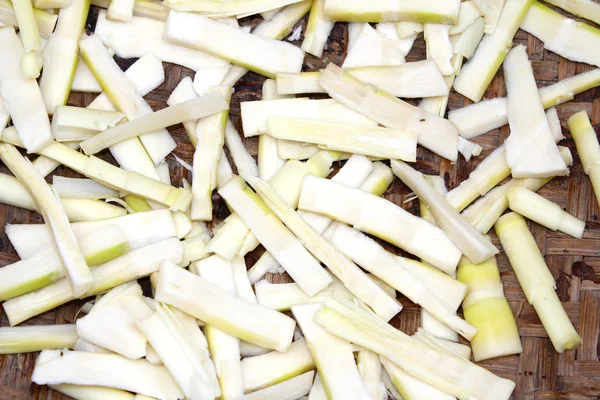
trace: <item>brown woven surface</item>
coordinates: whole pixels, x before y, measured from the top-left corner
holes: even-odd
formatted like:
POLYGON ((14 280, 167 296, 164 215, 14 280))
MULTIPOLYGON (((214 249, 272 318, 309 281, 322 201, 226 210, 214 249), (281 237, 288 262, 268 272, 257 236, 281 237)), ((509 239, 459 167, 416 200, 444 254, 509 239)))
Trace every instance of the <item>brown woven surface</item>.
MULTIPOLYGON (((534 223, 529 223, 533 233, 557 282, 559 296, 582 339, 579 349, 558 355, 553 348, 533 308, 527 303, 516 278, 503 252, 498 258, 504 289, 518 324, 524 349, 523 354, 482 362, 484 366, 500 376, 514 380, 517 384, 513 399, 569 399, 573 400, 600 399, 600 237, 599 208, 589 181, 583 170, 565 123, 566 119, 577 111, 586 110, 595 124, 600 123, 600 89, 593 89, 577 96, 575 100, 557 107, 566 140, 560 143, 571 148, 575 161, 569 178, 555 178, 538 193, 557 203, 567 211, 588 222, 583 240, 576 240, 564 234, 550 231, 534 223)), ((31 375, 37 354, 0 356, 0 400, 45 399, 64 399, 68 397, 31 383, 31 375)), ((468 177, 470 171, 510 134, 507 126, 473 140, 484 147, 482 155, 467 163, 461 158, 456 166, 423 149, 419 149, 417 168, 424 172, 443 176, 450 189, 468 177)), ((514 42, 526 44, 539 87, 593 69, 588 65, 571 62, 543 49, 542 42, 520 30, 514 42)), ((4 231, 5 223, 42 223, 42 218, 38 214, 17 208, 0 205, 0 267, 19 260, 4 231)), ((263 77, 250 72, 236 86, 231 111, 231 118, 240 130, 239 101, 260 99, 263 77)), ((193 72, 180 66, 165 64, 166 82, 146 97, 155 110, 164 108, 166 100, 179 81, 186 76, 193 76, 193 72)), ((31 324, 73 323, 76 311, 84 302, 77 300, 25 323, 31 324)), ((323 59, 341 65, 344 56, 347 37, 345 24, 336 24, 323 59)), ((419 307, 401 297, 405 309, 391 323, 411 335, 419 325, 419 307)), ((175 154, 191 163, 194 150, 182 126, 178 125, 169 129, 178 144, 175 154)), ((397 178, 384 196, 400 205, 409 191, 397 178)), ((485 94, 487 98, 506 95, 501 71, 485 94)), ((174 184, 180 184, 182 177, 190 178, 185 170, 170 157, 169 163, 174 184)), ((425 58, 425 44, 420 37, 408 57, 408 62, 425 58)), ((71 96, 70 105, 85 106, 93 100, 94 95, 76 93, 71 96)), ((215 223, 227 216, 228 212, 221 199, 215 195, 215 223)), ((471 102, 452 92, 448 109, 459 108, 471 102)), ((308 57, 305 69, 323 68, 323 61, 308 57)), ((252 155, 256 156, 258 141, 254 138, 245 142, 252 155)), ((262 251, 258 250, 248 256, 247 263, 250 268, 262 251)), ((418 214, 418 201, 402 205, 418 214)), ((61 167, 57 174, 68 176, 79 176, 73 172, 61 167)), ((8 326, 8 321, 0 309, 0 326, 8 326)), ((103 152, 100 157, 115 163, 109 153, 103 152)), ((271 277, 274 282, 288 281, 285 276, 271 277)), ((119 60, 123 67, 130 64, 129 60, 119 60)), ((0 171, 7 172, 1 164, 0 171)))

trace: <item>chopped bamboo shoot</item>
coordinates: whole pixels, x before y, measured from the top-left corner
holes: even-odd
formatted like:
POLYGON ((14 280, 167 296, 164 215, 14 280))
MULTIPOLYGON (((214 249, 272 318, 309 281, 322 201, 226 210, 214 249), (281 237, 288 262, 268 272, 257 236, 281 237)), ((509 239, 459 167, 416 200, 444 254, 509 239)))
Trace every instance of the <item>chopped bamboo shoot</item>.
POLYGON ((494 32, 504 6, 506 0, 473 0, 474 5, 478 8, 485 21, 485 33, 490 35, 494 32))
POLYGON ((548 0, 547 3, 559 7, 564 10, 576 16, 587 19, 597 24, 600 24, 600 5, 592 0, 548 0))
POLYGON ((293 400, 304 399, 304 396, 308 394, 312 386, 313 379, 315 374, 313 370, 270 387, 242 396, 237 400, 293 400))
POLYGON ((45 350, 51 350, 67 348, 72 348, 78 339, 75 325, 71 324, 63 325, 32 326, 10 327, 6 327, 0 328, 0 354, 11 354, 35 352, 45 350))
POLYGON ((301 48, 308 53, 320 58, 321 57, 329 35, 334 25, 334 21, 326 20, 324 16, 324 6, 325 0, 313 0, 310 15, 308 20, 304 39, 301 48))
POLYGON ((589 177, 597 199, 600 205, 600 145, 594 129, 591 124, 586 112, 582 111, 571 116, 568 121, 569 129, 574 140, 583 165, 584 171, 589 177))

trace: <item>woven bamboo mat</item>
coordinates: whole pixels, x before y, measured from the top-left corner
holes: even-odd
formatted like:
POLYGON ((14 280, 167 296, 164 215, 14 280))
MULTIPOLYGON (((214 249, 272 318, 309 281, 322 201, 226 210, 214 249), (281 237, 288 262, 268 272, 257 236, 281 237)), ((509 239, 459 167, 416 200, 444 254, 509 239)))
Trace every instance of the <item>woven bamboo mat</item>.
MULTIPOLYGON (((586 110, 596 128, 600 122, 600 87, 578 95, 575 100, 557 107, 566 139, 560 143, 570 148, 575 160, 570 177, 555 178, 538 193, 559 204, 562 208, 587 222, 584 240, 576 240, 564 234, 552 232, 532 222, 530 227, 557 282, 559 296, 583 341, 578 349, 559 355, 554 350, 534 310, 527 302, 505 255, 500 253, 498 261, 505 292, 518 323, 524 350, 521 355, 486 361, 481 364, 496 374, 517 382, 513 398, 519 400, 600 399, 600 223, 598 219, 600 211, 588 178, 584 173, 573 142, 566 127, 566 119, 577 111, 586 110)), ((31 383, 31 376, 37 354, 0 356, 0 400, 49 399, 64 399, 68 397, 31 383)), ((508 126, 473 140, 484 147, 482 155, 467 163, 462 159, 455 165, 423 149, 419 149, 417 167, 425 173, 443 176, 449 189, 458 185, 488 154, 509 136, 508 126)), ((514 42, 526 45, 538 85, 543 86, 592 69, 589 65, 571 62, 545 50, 541 41, 519 30, 514 42)), ((19 260, 4 231, 5 223, 42 223, 42 218, 38 214, 17 208, 0 205, 0 267, 19 260)), ((260 99, 263 77, 250 72, 236 85, 230 115, 237 128, 241 130, 239 102, 260 99)), ((322 60, 306 57, 305 70, 321 68, 329 61, 341 66, 347 40, 346 23, 335 26, 322 60)), ((165 64, 166 81, 146 98, 155 110, 166 107, 165 101, 178 82, 186 76, 193 76, 193 72, 177 65, 165 64)), ((30 324, 72 323, 82 302, 73 302, 26 322, 30 324)), ((417 330, 420 318, 419 307, 401 297, 405 309, 391 323, 410 334, 417 330)), ((182 126, 178 125, 169 129, 178 144, 175 154, 188 162, 192 161, 194 150, 182 126)), ((402 204, 409 190, 397 178, 384 196, 414 213, 418 213, 418 201, 402 204)), ((505 87, 501 71, 487 91, 486 98, 505 96, 505 87)), ((182 177, 191 178, 185 169, 169 157, 173 184, 180 184, 182 177)), ((425 43, 420 37, 406 60, 417 61, 425 58, 425 43)), ((211 228, 229 214, 222 200, 215 194, 215 218, 211 228)), ((69 100, 70 105, 87 106, 95 95, 74 93, 69 100)), ((449 109, 461 108, 471 102, 452 92, 449 102, 449 109)), ((253 138, 244 142, 252 155, 257 155, 257 139, 253 138)), ((248 268, 256 261, 262 250, 256 250, 247 257, 248 268)), ((61 167, 56 173, 60 175, 76 177, 76 173, 61 167)), ((274 282, 288 282, 288 277, 276 275, 269 278, 274 282)), ((91 10, 88 29, 92 28, 97 10, 91 10)), ((9 323, 0 308, 0 327, 9 323)), ((110 162, 115 162, 107 151, 99 156, 110 162)), ((133 60, 118 60, 124 69, 133 60)), ((492 231, 493 242, 501 249, 492 231)), ((258 21, 244 20, 245 25, 258 21)), ((1 164, 0 171, 7 172, 1 164)))

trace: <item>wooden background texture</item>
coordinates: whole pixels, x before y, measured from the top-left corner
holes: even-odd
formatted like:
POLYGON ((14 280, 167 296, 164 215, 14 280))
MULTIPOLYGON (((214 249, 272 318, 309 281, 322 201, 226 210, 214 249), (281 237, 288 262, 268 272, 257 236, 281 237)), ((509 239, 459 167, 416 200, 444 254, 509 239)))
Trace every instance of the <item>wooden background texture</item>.
MULTIPOLYGON (((600 121, 600 88, 595 88, 579 95, 572 101, 557 107, 566 139, 560 143, 570 148, 575 160, 569 177, 556 178, 539 191, 541 195, 555 202, 568 212, 586 221, 586 230, 582 241, 554 232, 534 223, 529 223, 534 236, 558 285, 558 294, 582 339, 581 345, 575 350, 559 355, 553 348, 534 310, 527 302, 505 255, 501 252, 498 261, 506 296, 518 323, 524 351, 521 355, 485 361, 482 365, 497 374, 517 382, 513 400, 567 400, 600 399, 600 221, 600 210, 588 178, 584 173, 572 139, 566 127, 566 118, 581 110, 586 110, 598 132, 600 121)), ((55 400, 68 398, 48 388, 31 383, 31 376, 37 353, 20 355, 0 356, 0 400, 55 400)), ((485 148, 482 155, 467 163, 461 156, 455 165, 420 147, 417 168, 425 173, 443 176, 449 189, 456 187, 495 148, 510 135, 506 126, 473 139, 485 148)), ((541 41, 520 30, 513 41, 526 45, 538 86, 544 86, 592 69, 590 65, 572 62, 545 50, 541 41)), ((43 223, 40 214, 0 204, 0 267, 19 260, 5 233, 4 224, 43 223)), ((306 56, 305 71, 321 68, 331 61, 340 66, 346 54, 347 24, 338 22, 333 30, 322 59, 306 56)), ((240 101, 260 100, 263 77, 250 72, 236 84, 230 112, 232 120, 240 132, 240 101)), ((193 71, 180 66, 165 63, 166 82, 145 97, 156 111, 166 107, 166 100, 179 81, 186 76, 193 76, 193 71)), ((75 301, 26 322, 32 324, 73 323, 77 311, 84 301, 75 301)), ((420 324, 420 308, 399 295, 405 308, 391 323, 411 335, 420 324)), ((403 203, 410 190, 396 178, 385 194, 386 198, 418 214, 418 201, 403 203)), ((182 126, 168 128, 178 144, 175 154, 191 164, 194 150, 182 126)), ((168 160, 174 185, 180 185, 183 177, 191 181, 191 175, 170 156, 168 160)), ((492 98, 506 95, 503 77, 500 70, 484 97, 492 98)), ((421 35, 406 61, 417 61, 425 58, 425 44, 421 35)), ((211 229, 230 213, 215 193, 215 217, 211 229)), ((87 106, 96 95, 72 93, 69 105, 87 106)), ((449 110, 471 104, 468 100, 452 91, 449 102, 449 110)), ((244 141, 252 156, 257 155, 257 139, 253 138, 244 141)), ((263 250, 259 248, 247 257, 248 267, 252 266, 263 250)), ((87 28, 91 33, 98 10, 92 6, 87 28)), ((56 174, 77 177, 73 171, 60 167, 56 174)), ((278 275, 268 277, 274 282, 287 282, 290 278, 278 275)), ((0 308, 0 326, 8 326, 8 321, 0 308)), ((106 151, 99 155, 106 160, 115 163, 110 154, 106 151)), ((124 69, 135 60, 117 60, 124 69)), ((243 25, 257 23, 260 18, 242 20, 243 25)), ((498 240, 491 231, 494 242, 501 250, 498 240)), ((0 165, 0 172, 7 172, 5 165, 0 165)), ((306 17, 299 24, 306 26, 306 17)))

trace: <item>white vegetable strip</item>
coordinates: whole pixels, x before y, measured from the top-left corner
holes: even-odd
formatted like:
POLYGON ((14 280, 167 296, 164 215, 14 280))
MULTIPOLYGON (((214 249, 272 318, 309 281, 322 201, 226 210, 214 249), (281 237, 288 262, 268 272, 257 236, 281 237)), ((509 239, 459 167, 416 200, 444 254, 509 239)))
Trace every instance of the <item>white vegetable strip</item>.
POLYGON ((235 257, 231 263, 232 267, 233 274, 233 278, 235 285, 237 296, 241 299, 251 304, 258 304, 256 296, 249 281, 247 273, 247 267, 245 261, 243 257, 235 257))
POLYGON ((525 18, 534 0, 506 0, 496 28, 494 32, 484 37, 475 53, 459 73, 454 84, 455 91, 476 102, 480 101, 483 95, 499 68, 511 47, 512 40, 521 23, 525 18))
POLYGON ((171 11, 165 30, 164 37, 177 43, 198 49, 233 63, 247 67, 255 72, 274 78, 277 72, 300 72, 305 52, 290 44, 263 38, 223 24, 218 23, 200 15, 171 11))
POLYGON ((99 131, 103 131, 113 127, 123 119, 126 118, 124 114, 115 111, 99 110, 94 109, 59 105, 56 108, 52 120, 52 133, 55 140, 60 141, 79 141, 87 139, 98 133, 99 131))
POLYGON ((300 327, 313 357, 324 387, 330 398, 366 400, 371 398, 361 378, 355 363, 351 344, 344 340, 327 332, 324 328, 315 322, 314 318, 317 311, 321 308, 321 304, 310 304, 292 307, 292 312, 300 327))
POLYGON ((585 172, 589 177, 597 199, 600 205, 600 145, 594 129, 591 124, 586 112, 582 111, 571 116, 568 120, 568 126, 578 151, 585 172))
POLYGON ((144 360, 130 360, 121 356, 110 354, 99 354, 80 352, 46 350, 39 355, 35 366, 32 381, 38 384, 62 384, 67 383, 85 385, 94 385, 117 388, 167 400, 175 400, 182 397, 181 391, 165 368, 161 366, 155 366, 144 360))
POLYGON ((63 8, 68 7, 73 2, 70 0, 33 0, 33 6, 36 8, 40 9, 63 8))
POLYGON ((447 85, 442 75, 433 60, 421 60, 423 61, 411 62, 399 66, 350 68, 345 71, 363 82, 372 84, 384 90, 397 97, 412 98, 443 96, 448 94, 449 90, 447 85))
POLYGON ((12 4, 19 28, 20 36, 23 46, 25 54, 21 59, 21 70, 25 79, 36 79, 40 73, 42 65, 41 51, 42 45, 38 28, 35 18, 31 0, 27 1, 17 1, 12 4))
POLYGON ((110 0, 110 3, 107 9, 107 18, 118 21, 128 22, 132 19, 135 0, 110 0))
MULTIPOLYGON (((276 75, 276 82, 277 86, 276 90, 279 95, 308 94, 311 93, 326 93, 321 87, 319 83, 320 75, 320 71, 315 71, 313 72, 291 73, 281 73, 276 75)), ((264 88, 263 91, 263 100, 267 100, 264 96, 264 88)))
MULTIPOLYGON (((44 10, 34 9, 34 16, 41 36, 48 39, 54 30, 58 17, 59 16, 45 11, 44 10)), ((6 0, 2 0, 0 3, 0 23, 4 26, 12 26, 18 29, 18 23, 14 11, 12 3, 6 0)))
POLYGON ((481 13, 472 1, 463 1, 461 5, 459 13, 459 19, 458 23, 451 26, 449 33, 450 35, 454 35, 459 34, 463 32, 470 26, 479 18, 481 17, 481 13))
POLYGON ((426 23, 428 24, 424 24, 424 34, 427 46, 427 53, 428 59, 433 59, 441 73, 446 76, 451 75, 455 72, 451 62, 453 55, 453 47, 449 37, 450 25, 434 24, 426 23))
MULTIPOLYGON (((553 138, 543 106, 539 96, 532 69, 524 46, 520 45, 510 51, 504 63, 504 73, 506 82, 508 103, 508 116, 511 133, 509 138, 505 141, 506 155, 507 162, 511 169, 512 176, 516 178, 543 177, 568 175, 569 171, 558 150, 553 138)), ((471 261, 478 263, 484 260, 472 260, 471 261)))
MULTIPOLYGON (((76 400, 138 400, 137 396, 131 393, 117 389, 108 388, 99 386, 90 386, 66 384, 59 384, 57 385, 47 385, 52 389, 68 396, 76 400)), ((148 398, 145 399, 139 398, 139 400, 147 400, 148 398)))
POLYGON ((110 188, 100 184, 90 179, 69 178, 58 176, 53 176, 52 182, 56 191, 60 197, 71 198, 77 198, 100 199, 111 197, 118 197, 118 192, 110 188))
POLYGON ((441 400, 455 400, 456 398, 406 373, 399 367, 386 358, 381 356, 380 360, 390 377, 393 384, 400 393, 401 393, 404 400, 416 400, 422 398, 441 400))
MULTIPOLYGON (((198 96, 193 87, 193 80, 189 77, 184 77, 178 84, 172 92, 167 100, 167 105, 172 106, 197 98, 198 96)), ((193 146, 196 147, 197 141, 195 129, 197 121, 183 121, 183 125, 193 146)))
POLYGON ((259 170, 256 162, 252 156, 248 152, 244 144, 241 139, 240 134, 236 129, 230 119, 228 121, 225 130, 225 143, 233 160, 239 175, 245 179, 249 176, 259 176, 259 170))
POLYGON ((35 352, 45 350, 68 348, 73 347, 78 338, 75 325, 71 324, 66 324, 62 325, 29 326, 15 327, 4 327, 0 328, 0 354, 11 354, 35 352))
POLYGON ((330 285, 314 296, 308 297, 296 283, 276 284, 272 284, 265 280, 261 280, 255 284, 256 295, 259 304, 279 311, 288 311, 294 306, 315 303, 321 303, 329 297, 333 295, 338 295, 350 298, 354 297, 344 286, 339 280, 335 279, 330 285))
POLYGON ((555 6, 559 7, 568 12, 579 17, 584 18, 596 23, 596 24, 600 24, 600 5, 592 0, 549 0, 546 2, 555 6))
POLYGON ((363 84, 358 80, 347 74, 331 62, 324 71, 320 81, 321 86, 327 91, 329 95, 351 109, 361 113, 387 127, 418 131, 419 144, 452 161, 456 161, 458 149, 458 131, 450 122, 442 118, 417 108, 381 90, 377 90, 372 86, 363 84))
POLYGON ((459 37, 454 44, 453 49, 454 53, 468 59, 471 58, 484 35, 484 19, 480 17, 472 23, 459 37))
POLYGON ((315 375, 314 371, 310 371, 303 374, 275 385, 240 397, 239 400, 292 400, 303 399, 305 395, 309 393, 312 385, 314 375, 315 375))
POLYGON ((312 296, 329 285, 331 281, 331 277, 308 252, 296 238, 268 208, 261 198, 257 195, 239 178, 234 177, 227 185, 219 190, 221 194, 263 245, 280 263, 290 275, 294 281, 300 285, 307 295, 312 296))
POLYGON ((322 54, 328 38, 334 26, 334 21, 326 20, 324 16, 324 8, 325 0, 313 0, 311 10, 307 24, 306 30, 301 48, 308 53, 320 58, 322 54))
POLYGON ((57 105, 66 105, 71 90, 71 86, 76 70, 79 58, 79 48, 78 43, 83 33, 90 5, 89 0, 72 0, 71 5, 60 10, 56 28, 44 49, 43 54, 44 72, 40 80, 40 88, 48 113, 52 114, 57 105))
POLYGON ((306 177, 302 189, 299 205, 299 209, 324 214, 341 222, 353 225, 357 229, 376 236, 408 251, 430 263, 444 269, 453 268, 458 264, 461 253, 442 231, 442 230, 411 214, 389 201, 363 191, 323 179, 314 177, 306 177), (403 225, 406 229, 398 229, 403 225), (434 244, 435 249, 429 248, 434 244))
POLYGON ((70 226, 66 215, 55 193, 48 187, 43 178, 31 163, 27 159, 23 158, 13 146, 3 143, 0 147, 0 158, 11 170, 28 191, 38 206, 40 212, 51 228, 59 254, 64 264, 75 297, 80 297, 91 287, 93 278, 80 250, 79 250, 75 236, 70 226))
MULTIPOLYGON (((150 0, 135 0, 133 11, 134 16, 139 16, 156 19, 157 20, 166 21, 170 9, 160 3, 150 0)), ((92 0, 91 3, 93 5, 104 9, 109 8, 110 0, 92 0)))
POLYGON ((499 19, 506 0, 473 0, 474 5, 478 8, 485 21, 485 33, 489 35, 493 33, 495 29, 499 19))
POLYGON ((193 11, 211 18, 224 18, 234 16, 240 18, 273 10, 300 1, 298 0, 227 0, 215 3, 209 0, 170 0, 166 2, 167 6, 175 10, 184 11, 193 11))
POLYGON ((353 44, 350 48, 342 66, 344 68, 360 67, 379 66, 397 66, 405 63, 405 57, 411 49, 414 40, 410 38, 404 40, 400 40, 396 37, 391 39, 381 32, 375 29, 368 24, 363 24, 361 29, 353 44))
POLYGON ((387 397, 387 393, 384 385, 381 380, 381 368, 382 366, 380 361, 378 355, 367 350, 359 350, 357 357, 357 367, 364 383, 373 400, 385 400, 387 397))
POLYGON ((181 269, 171 263, 165 262, 160 269, 155 299, 174 306, 189 314, 230 334, 244 340, 264 347, 281 351, 286 351, 291 344, 295 323, 292 319, 276 311, 247 303, 232 296, 203 279, 181 269), (203 296, 209 296, 217 302, 202 301, 203 296))
POLYGON ((82 150, 88 155, 94 154, 108 147, 130 138, 144 135, 162 128, 180 123, 205 117, 228 109, 228 105, 217 92, 191 100, 154 112, 104 131, 80 143, 82 150))
POLYGON ((0 58, 2 62, 0 66, 0 94, 4 102, 4 106, 10 116, 18 132, 19 136, 29 153, 39 151, 52 142, 52 135, 41 92, 35 79, 23 78, 20 66, 20 61, 24 54, 22 45, 13 28, 8 27, 0 30, 0 58))
MULTIPOLYGON (((284 166, 285 162, 279 155, 279 149, 278 145, 279 141, 268 135, 259 135, 258 152, 258 170, 260 178, 268 181, 284 166)), ((263 83, 262 92, 262 100, 271 100, 292 97, 290 96, 278 94, 274 80, 268 79, 263 83)))

